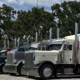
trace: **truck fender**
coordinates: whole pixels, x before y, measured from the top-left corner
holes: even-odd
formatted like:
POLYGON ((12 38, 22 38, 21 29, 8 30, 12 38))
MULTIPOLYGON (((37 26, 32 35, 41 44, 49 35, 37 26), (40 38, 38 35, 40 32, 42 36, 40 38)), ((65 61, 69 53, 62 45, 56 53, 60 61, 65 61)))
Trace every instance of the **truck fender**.
POLYGON ((76 64, 73 69, 73 73, 78 74, 78 68, 79 68, 78 64, 76 64))
POLYGON ((23 64, 23 61, 22 60, 18 61, 19 62, 15 65, 18 66, 20 66, 18 65, 23 64))
POLYGON ((57 77, 56 68, 54 64, 52 62, 48 61, 42 61, 41 63, 40 61, 38 68, 38 73, 40 69, 44 64, 50 64, 54 69, 54 73, 55 71, 54 76, 57 77))

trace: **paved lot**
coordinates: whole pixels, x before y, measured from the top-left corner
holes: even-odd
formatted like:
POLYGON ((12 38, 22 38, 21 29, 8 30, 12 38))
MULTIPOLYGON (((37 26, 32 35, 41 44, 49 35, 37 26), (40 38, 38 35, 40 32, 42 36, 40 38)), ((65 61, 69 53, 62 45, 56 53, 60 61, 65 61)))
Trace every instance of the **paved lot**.
MULTIPOLYGON (((42 80, 40 78, 36 78, 24 76, 20 76, 16 75, 17 76, 12 76, 9 74, 0 74, 0 80, 42 80)), ((74 77, 76 76, 72 77, 74 76, 70 77, 69 76, 65 77, 66 76, 62 77, 61 76, 56 79, 50 79, 53 80, 80 80, 80 77, 78 76, 74 77)))
POLYGON ((35 79, 27 78, 27 76, 14 76, 7 74, 0 74, 0 80, 33 80, 35 79))

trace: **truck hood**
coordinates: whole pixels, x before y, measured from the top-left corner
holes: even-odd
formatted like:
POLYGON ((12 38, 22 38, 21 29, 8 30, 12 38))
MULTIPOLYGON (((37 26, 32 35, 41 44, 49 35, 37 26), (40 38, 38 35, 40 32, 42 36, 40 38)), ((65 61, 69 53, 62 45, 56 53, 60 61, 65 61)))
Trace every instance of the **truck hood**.
POLYGON ((54 63, 55 64, 56 64, 58 60, 57 61, 57 57, 60 51, 55 50, 49 51, 47 51, 35 50, 35 59, 34 64, 36 64, 40 63, 44 61, 49 61, 54 63))
POLYGON ((56 50, 48 51, 36 50, 28 50, 30 51, 25 51, 25 53, 49 53, 50 52, 54 54, 57 53, 58 53, 60 52, 56 50))
POLYGON ((56 50, 48 51, 47 51, 35 50, 35 52, 34 50, 35 54, 40 54, 40 55, 44 54, 49 55, 56 55, 60 52, 56 50))

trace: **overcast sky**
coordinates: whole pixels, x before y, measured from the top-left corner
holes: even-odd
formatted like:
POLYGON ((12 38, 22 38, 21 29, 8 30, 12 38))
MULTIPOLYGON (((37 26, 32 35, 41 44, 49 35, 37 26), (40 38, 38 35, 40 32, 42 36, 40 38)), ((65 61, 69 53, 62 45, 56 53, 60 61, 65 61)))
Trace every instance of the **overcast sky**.
MULTIPOLYGON (((64 1, 75 1, 73 0, 0 0, 0 6, 2 6, 2 4, 6 4, 12 7, 16 10, 23 10, 28 11, 26 10, 31 10, 32 7, 37 7, 38 4, 38 7, 44 7, 45 10, 50 11, 51 10, 51 6, 56 3, 60 3, 64 1)), ((80 1, 80 0, 76 0, 76 1, 80 1)))

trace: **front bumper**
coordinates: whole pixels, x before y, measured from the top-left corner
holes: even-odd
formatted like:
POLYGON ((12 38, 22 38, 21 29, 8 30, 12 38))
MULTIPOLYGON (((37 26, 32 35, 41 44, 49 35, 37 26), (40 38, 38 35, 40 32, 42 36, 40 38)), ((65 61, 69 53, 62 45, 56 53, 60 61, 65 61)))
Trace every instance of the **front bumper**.
POLYGON ((3 71, 6 73, 17 73, 17 65, 10 64, 6 64, 3 68, 3 71))
POLYGON ((33 76, 38 77, 39 76, 38 71, 38 67, 31 67, 33 68, 23 66, 21 69, 21 74, 24 75, 33 76))

